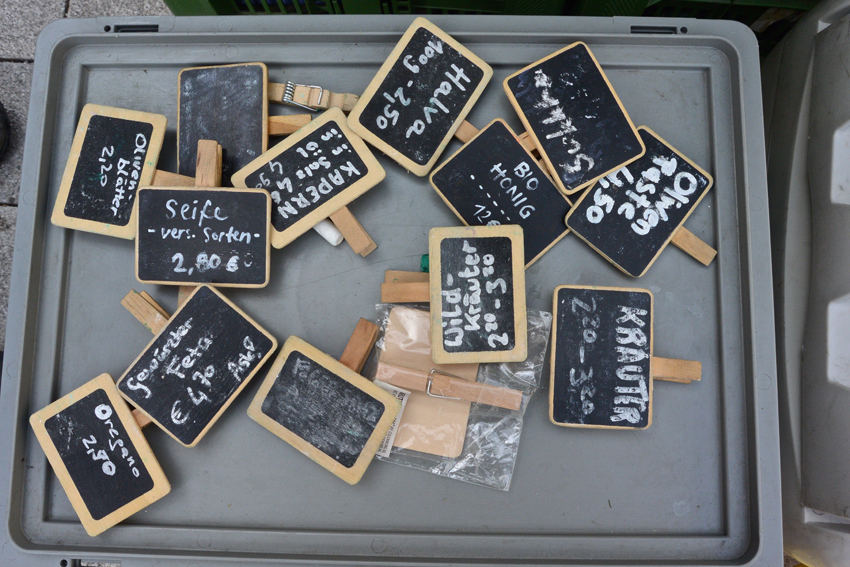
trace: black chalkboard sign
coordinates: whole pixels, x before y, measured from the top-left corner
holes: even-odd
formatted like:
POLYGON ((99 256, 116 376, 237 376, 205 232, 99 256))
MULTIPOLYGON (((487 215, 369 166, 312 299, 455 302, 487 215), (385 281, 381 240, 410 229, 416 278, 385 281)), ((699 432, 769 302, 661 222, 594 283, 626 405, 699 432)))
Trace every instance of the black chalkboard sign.
POLYGON ((139 186, 150 184, 155 171, 168 119, 162 115, 91 104, 87 104, 83 109, 77 128, 50 221, 59 226, 130 239, 135 237, 135 198, 139 186))
POLYGON ((646 153, 640 159, 601 179, 578 202, 565 222, 576 234, 624 272, 634 277, 643 276, 714 183, 710 175, 646 127, 639 127, 639 133, 646 147, 646 153))
POLYGON ((349 127, 367 141, 416 175, 423 176, 429 172, 456 130, 480 95, 492 76, 492 69, 479 58, 443 31, 424 18, 417 18, 410 26, 359 100, 349 116, 349 127))
POLYGON ((198 140, 214 140, 222 146, 222 185, 230 186, 232 174, 266 151, 268 143, 268 70, 263 62, 182 69, 179 75, 178 142, 178 172, 193 178, 195 174, 198 140))
POLYGON ((170 486, 126 404, 119 396, 109 374, 103 374, 31 416, 30 423, 58 478, 89 535, 95 536, 170 492, 170 486))
POLYGON ((570 194, 579 191, 600 177, 618 169, 642 155, 644 151, 635 127, 610 83, 587 45, 579 41, 521 70, 505 79, 504 86, 510 100, 551 171, 555 174, 554 181, 563 192, 570 194))
POLYGON ((269 222, 271 211, 271 202, 267 191, 240 189, 145 188, 139 191, 139 206, 138 235, 136 241, 136 275, 140 282, 179 285, 190 283, 208 283, 224 287, 263 287, 269 282, 270 254, 269 222))
POLYGON ((121 394, 184 446, 194 447, 277 347, 276 340, 241 310, 211 287, 200 285, 132 364, 117 383, 121 394))
POLYGON ((340 109, 333 107, 236 173, 232 179, 235 186, 259 188, 269 192, 273 201, 272 224, 272 246, 281 248, 383 180, 385 172, 363 141, 346 126, 345 116, 340 109))
POLYGON ((527 322, 522 228, 514 225, 435 228, 429 232, 431 339, 433 361, 438 364, 523 361, 527 356, 527 322))
POLYGON ((651 425, 653 384, 651 366, 653 347, 653 295, 648 289, 569 286, 559 286, 554 293, 554 321, 550 392, 550 419, 555 425, 641 429, 651 425))
POLYGON ((290 337, 285 343, 248 411, 250 417, 292 445, 302 453, 350 484, 354 484, 359 481, 400 409, 400 403, 396 398, 332 358, 296 337, 290 337))
POLYGON ((504 121, 497 119, 492 122, 431 174, 431 184, 460 219, 467 225, 484 225, 517 224, 523 228, 526 268, 569 232, 563 220, 570 209, 570 202, 557 189, 532 156, 520 143, 504 121))

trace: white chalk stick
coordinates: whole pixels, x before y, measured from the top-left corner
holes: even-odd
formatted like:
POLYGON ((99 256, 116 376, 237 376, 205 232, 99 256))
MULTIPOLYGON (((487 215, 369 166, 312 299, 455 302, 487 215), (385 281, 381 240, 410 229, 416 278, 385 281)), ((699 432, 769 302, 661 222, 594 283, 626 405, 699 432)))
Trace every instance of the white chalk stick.
POLYGON ((313 229, 332 245, 336 246, 343 242, 343 236, 333 223, 327 219, 325 219, 314 225, 313 229))

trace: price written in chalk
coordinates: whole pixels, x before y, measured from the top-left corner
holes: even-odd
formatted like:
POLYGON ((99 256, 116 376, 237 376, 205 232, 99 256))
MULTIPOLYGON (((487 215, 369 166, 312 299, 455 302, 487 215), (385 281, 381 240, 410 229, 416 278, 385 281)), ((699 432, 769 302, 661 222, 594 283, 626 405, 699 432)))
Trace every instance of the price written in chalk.
POLYGON ((266 284, 268 279, 270 201, 268 194, 262 191, 210 189, 146 189, 139 191, 139 237, 137 241, 138 275, 140 281, 171 283, 211 283, 219 285, 242 285, 248 287, 258 287, 266 284))

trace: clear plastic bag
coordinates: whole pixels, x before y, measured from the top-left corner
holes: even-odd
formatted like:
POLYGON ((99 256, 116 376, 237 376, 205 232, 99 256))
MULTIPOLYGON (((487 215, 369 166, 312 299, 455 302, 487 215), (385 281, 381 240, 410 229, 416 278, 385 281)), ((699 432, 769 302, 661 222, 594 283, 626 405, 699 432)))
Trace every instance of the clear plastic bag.
MULTIPOLYGON (((439 415, 432 413, 430 424, 420 422, 403 436, 407 439, 416 436, 429 442, 425 446, 430 452, 419 451, 394 445, 387 456, 378 454, 378 459, 426 471, 442 476, 505 491, 509 489, 517 454, 525 410, 532 395, 539 389, 552 321, 552 313, 529 310, 527 314, 528 322, 528 357, 524 362, 504 363, 483 363, 478 365, 477 382, 494 386, 510 388, 522 392, 522 402, 519 410, 509 410, 489 405, 451 400, 435 400, 440 403, 470 404, 461 451, 442 450, 447 446, 436 442, 446 439, 454 430, 447 430, 439 415)), ((394 355, 393 362, 400 365, 410 364, 425 372, 433 367, 452 375, 469 374, 471 365, 447 365, 440 367, 430 362, 430 337, 421 324, 423 313, 426 320, 428 313, 419 307, 381 304, 377 307, 381 333, 375 350, 364 370, 364 375, 374 379, 379 361, 389 353, 394 355), (413 363, 399 364, 399 351, 411 356, 413 363)), ((449 412, 449 421, 457 428, 456 414, 449 412)), ((414 397, 407 400, 407 413, 414 397)), ((428 394, 415 393, 420 398, 428 394)))

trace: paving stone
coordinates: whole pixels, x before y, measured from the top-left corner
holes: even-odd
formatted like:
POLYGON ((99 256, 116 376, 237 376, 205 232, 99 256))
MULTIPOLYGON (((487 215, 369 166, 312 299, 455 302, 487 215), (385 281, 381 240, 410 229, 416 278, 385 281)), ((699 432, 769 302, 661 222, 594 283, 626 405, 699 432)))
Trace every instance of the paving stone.
POLYGON ((109 16, 114 17, 151 15, 149 16, 168 15, 173 15, 162 0, 70 0, 67 16, 71 18, 88 18, 109 16))
POLYGON ((0 0, 0 21, 3 30, 0 34, 0 59, 18 59, 33 60, 37 36, 48 23, 63 17, 65 5, 64 0, 0 0))
POLYGON ((6 153, 0 160, 0 205, 17 204, 21 178, 21 168, 28 107, 33 67, 33 63, 20 63, 0 62, 0 102, 6 110, 11 125, 11 137, 10 144, 6 153))
POLYGON ((16 223, 17 207, 11 206, 0 206, 0 350, 2 352, 5 339, 11 268, 14 244, 16 223))

